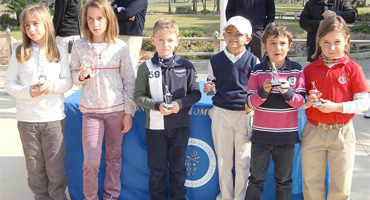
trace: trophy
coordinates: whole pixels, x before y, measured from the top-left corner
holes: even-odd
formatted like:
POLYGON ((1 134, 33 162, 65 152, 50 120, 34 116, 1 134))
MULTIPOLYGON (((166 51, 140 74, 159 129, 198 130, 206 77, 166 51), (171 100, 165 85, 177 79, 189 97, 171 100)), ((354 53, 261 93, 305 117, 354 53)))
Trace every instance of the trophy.
MULTIPOLYGON (((84 74, 85 79, 87 79, 92 78, 96 76, 95 74, 84 74)), ((85 65, 84 68, 87 68, 85 65)))
POLYGON ((40 87, 44 84, 46 80, 46 76, 42 74, 41 73, 38 77, 39 81, 37 85, 36 85, 34 89, 39 90, 40 90, 40 87))
POLYGON ((277 70, 274 62, 272 62, 272 71, 271 75, 273 83, 272 81, 272 87, 279 86, 282 84, 278 81, 278 72, 277 70))
MULTIPOLYGON (((313 80, 311 83, 312 84, 312 88, 315 94, 317 95, 317 94, 321 92, 316 88, 315 83, 313 80)), ((320 101, 316 101, 318 102, 314 102, 313 107, 317 107, 322 105, 322 102, 320 101)))
MULTIPOLYGON (((212 85, 214 84, 214 80, 212 80, 208 78, 207 79, 207 84, 212 85)), ((214 91, 210 91, 205 95, 210 96, 214 96, 215 94, 215 92, 214 91)))
POLYGON ((167 109, 174 108, 174 105, 172 103, 172 95, 169 91, 167 85, 165 85, 166 90, 166 94, 164 95, 165 101, 165 105, 167 109))
MULTIPOLYGON (((86 62, 86 58, 81 59, 83 60, 83 68, 87 69, 87 67, 88 69, 91 65, 86 62)), ((96 76, 95 74, 83 74, 83 75, 85 78, 86 79, 92 78, 96 76)))

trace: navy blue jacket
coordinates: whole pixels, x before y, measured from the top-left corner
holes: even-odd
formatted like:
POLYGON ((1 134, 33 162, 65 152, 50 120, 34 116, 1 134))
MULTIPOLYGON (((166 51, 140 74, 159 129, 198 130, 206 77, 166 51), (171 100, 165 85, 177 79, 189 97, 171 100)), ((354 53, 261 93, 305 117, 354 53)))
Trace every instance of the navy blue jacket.
POLYGON ((241 16, 249 20, 252 26, 253 32, 264 30, 267 25, 268 24, 274 21, 275 17, 275 7, 274 0, 229 0, 226 9, 226 19, 228 20, 234 16, 241 16))
POLYGON ((143 107, 146 112, 146 121, 145 128, 149 129, 153 129, 152 122, 156 121, 151 114, 152 111, 159 111, 159 107, 162 102, 164 102, 164 96, 167 90, 165 87, 167 84, 169 92, 173 95, 172 100, 178 103, 180 108, 178 113, 165 116, 157 116, 157 118, 163 118, 163 129, 170 129, 186 127, 190 127, 190 118, 192 105, 199 101, 201 97, 197 75, 193 64, 189 61, 175 54, 174 53, 174 58, 169 66, 162 64, 159 60, 158 54, 156 53, 151 59, 153 66, 153 70, 144 61, 139 67, 135 84, 134 100, 136 104, 143 107), (157 96, 161 96, 160 100, 153 99, 153 96, 157 96), (151 88, 162 87, 162 90, 154 89, 151 88), (158 92, 155 94, 150 92, 158 92), (158 94, 161 90, 162 94, 158 94), (158 82, 154 81, 156 78, 158 82))
POLYGON ((118 12, 116 7, 114 10, 115 14, 116 14, 119 26, 119 35, 127 35, 142 36, 144 28, 146 12, 148 4, 148 0, 115 0, 112 4, 112 6, 116 4, 117 4, 117 7, 125 7, 119 12, 118 12), (133 17, 134 15, 135 17, 134 21, 130 21, 129 18, 133 17))
POLYGON ((55 3, 55 11, 53 21, 54 28, 55 30, 56 36, 66 37, 80 34, 80 27, 79 22, 82 20, 79 20, 80 16, 80 5, 79 0, 56 0, 55 3))
POLYGON ((214 105, 225 109, 232 110, 245 110, 245 105, 247 101, 247 89, 249 77, 253 67, 257 62, 258 58, 248 51, 245 51, 241 58, 234 63, 230 61, 226 55, 223 51, 211 57, 210 61, 215 79, 216 94, 212 99, 214 105))

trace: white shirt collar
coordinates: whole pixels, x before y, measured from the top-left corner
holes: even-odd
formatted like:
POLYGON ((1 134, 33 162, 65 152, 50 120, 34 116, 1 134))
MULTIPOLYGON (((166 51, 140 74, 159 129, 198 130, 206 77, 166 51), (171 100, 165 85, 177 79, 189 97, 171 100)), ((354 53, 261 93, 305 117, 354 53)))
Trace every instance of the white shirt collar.
POLYGON ((226 46, 224 50, 226 56, 230 59, 229 60, 233 62, 234 63, 237 61, 242 57, 245 52, 245 47, 244 47, 242 52, 236 56, 235 56, 229 52, 228 51, 226 46))

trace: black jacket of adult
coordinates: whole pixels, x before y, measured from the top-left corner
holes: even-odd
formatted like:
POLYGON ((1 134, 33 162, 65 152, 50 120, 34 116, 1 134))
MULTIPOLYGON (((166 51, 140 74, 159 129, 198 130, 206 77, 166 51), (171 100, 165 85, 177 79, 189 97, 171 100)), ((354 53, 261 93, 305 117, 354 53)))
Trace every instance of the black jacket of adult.
POLYGON ((322 13, 327 10, 331 10, 335 12, 337 16, 341 16, 347 23, 353 23, 356 19, 356 13, 348 0, 328 0, 325 4, 325 0, 309 0, 306 4, 300 16, 300 27, 306 31, 307 31, 307 45, 308 51, 307 60, 311 62, 314 61, 311 57, 314 54, 316 46, 316 34, 321 20, 323 20, 322 13))
POLYGON ((264 30, 266 26, 270 23, 274 21, 275 17, 275 7, 274 0, 229 0, 226 9, 226 19, 228 20, 232 17, 237 16, 241 16, 249 20, 252 26, 253 32, 264 30))
POLYGON ((144 28, 146 12, 148 4, 148 0, 115 0, 112 4, 112 6, 116 4, 117 4, 117 7, 123 7, 123 8, 119 13, 116 7, 114 10, 115 14, 116 14, 119 26, 119 35, 129 35, 142 36, 144 28), (129 18, 133 17, 134 15, 135 17, 134 21, 130 21, 129 18))
POLYGON ((79 0, 56 0, 55 3, 55 11, 53 21, 56 36, 66 37, 74 35, 79 35, 80 33, 80 29, 79 22, 82 21, 78 19, 80 16, 80 4, 79 0))

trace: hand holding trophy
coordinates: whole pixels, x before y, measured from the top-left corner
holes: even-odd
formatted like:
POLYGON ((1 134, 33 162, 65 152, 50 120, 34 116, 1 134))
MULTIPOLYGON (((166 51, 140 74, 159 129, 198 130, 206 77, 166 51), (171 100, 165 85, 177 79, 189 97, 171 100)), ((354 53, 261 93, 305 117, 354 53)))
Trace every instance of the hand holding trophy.
POLYGON ((83 67, 84 71, 89 71, 89 73, 83 73, 84 80, 85 79, 87 79, 95 77, 96 75, 92 73, 92 64, 88 64, 90 63, 86 62, 86 60, 84 57, 83 59, 83 67))
MULTIPOLYGON (((315 82, 313 81, 311 82, 312 86, 312 90, 316 96, 318 96, 320 92, 317 88, 316 89, 315 82)), ((315 103, 314 101, 313 107, 318 107, 322 105, 322 102, 320 101, 316 101, 315 103)))
POLYGON ((166 94, 164 95, 165 103, 166 108, 169 109, 174 108, 174 105, 172 103, 172 94, 170 93, 167 85, 165 85, 166 90, 166 94))
POLYGON ((274 62, 272 62, 272 70, 271 74, 272 82, 272 87, 280 86, 281 84, 278 79, 278 72, 274 62))
POLYGON ((206 82, 205 85, 206 88, 206 84, 208 84, 211 89, 212 87, 212 90, 210 90, 205 94, 208 96, 214 96, 215 95, 214 88, 214 80, 212 80, 208 78, 207 77, 207 83, 206 82))
POLYGON ((45 83, 46 79, 46 76, 42 74, 41 73, 38 77, 39 81, 38 84, 33 88, 36 90, 40 90, 41 86, 45 83))

